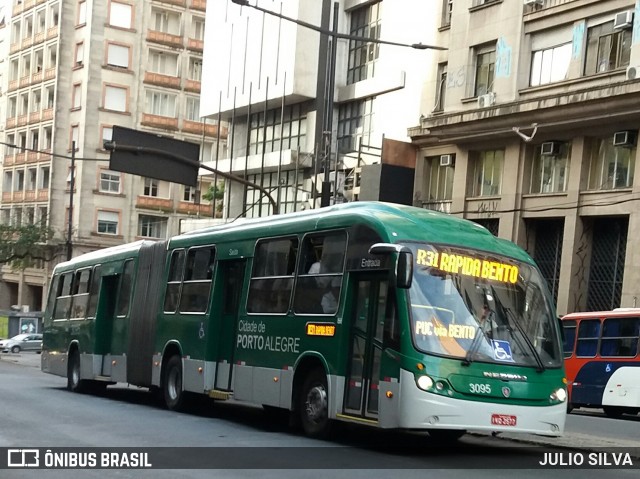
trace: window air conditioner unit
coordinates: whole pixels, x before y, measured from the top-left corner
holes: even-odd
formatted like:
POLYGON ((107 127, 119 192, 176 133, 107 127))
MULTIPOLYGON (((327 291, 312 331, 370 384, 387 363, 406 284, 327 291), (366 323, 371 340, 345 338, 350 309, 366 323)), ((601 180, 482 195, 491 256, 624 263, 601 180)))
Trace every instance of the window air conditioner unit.
POLYGON ((491 92, 486 94, 478 96, 477 100, 478 102, 478 107, 480 108, 484 108, 489 107, 495 104, 495 101, 496 97, 495 92, 491 92))
POLYGON ((630 10, 616 13, 614 20, 614 29, 624 29, 631 28, 633 23, 633 11, 630 10))
POLYGON ((440 156, 440 166, 443 167, 453 166, 454 162, 454 155, 450 154, 445 154, 440 156))
POLYGON ((629 80, 635 80, 639 78, 640 74, 640 67, 638 66, 628 66, 626 72, 626 79, 629 80))
POLYGON ((540 6, 544 5, 544 0, 524 0, 524 5, 529 6, 534 6, 538 5, 540 6))
POLYGON ((629 147, 635 145, 636 137, 636 131, 624 130, 626 131, 619 131, 614 133, 613 140, 613 146, 629 147))
POLYGON ((557 141, 551 141, 547 142, 543 142, 541 146, 541 155, 546 156, 551 156, 558 155, 560 152, 561 143, 557 141))

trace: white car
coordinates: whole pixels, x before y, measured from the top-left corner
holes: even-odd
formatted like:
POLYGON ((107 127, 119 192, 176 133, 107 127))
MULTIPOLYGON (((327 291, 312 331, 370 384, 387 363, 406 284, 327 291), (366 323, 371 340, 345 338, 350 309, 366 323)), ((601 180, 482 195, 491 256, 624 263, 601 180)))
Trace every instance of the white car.
POLYGON ((10 339, 0 341, 0 351, 16 353, 29 350, 38 352, 41 352, 42 346, 42 334, 20 334, 10 339))

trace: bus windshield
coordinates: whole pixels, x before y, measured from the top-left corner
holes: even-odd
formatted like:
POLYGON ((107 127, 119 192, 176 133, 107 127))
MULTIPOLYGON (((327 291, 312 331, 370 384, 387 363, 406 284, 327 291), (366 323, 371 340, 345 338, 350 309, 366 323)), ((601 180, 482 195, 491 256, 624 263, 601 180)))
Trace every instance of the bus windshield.
POLYGON ((406 245, 412 250, 414 257, 414 276, 410 292, 412 337, 416 348, 426 353, 463 359, 467 364, 473 361, 535 367, 539 370, 561 367, 562 361, 558 324, 541 276, 536 268, 509 258, 474 250, 447 246, 412 243, 406 245))

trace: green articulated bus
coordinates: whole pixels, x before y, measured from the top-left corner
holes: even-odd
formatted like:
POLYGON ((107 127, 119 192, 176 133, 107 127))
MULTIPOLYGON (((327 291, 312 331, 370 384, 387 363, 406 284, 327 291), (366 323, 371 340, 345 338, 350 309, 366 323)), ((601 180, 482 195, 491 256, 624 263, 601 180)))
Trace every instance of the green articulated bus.
POLYGON ((53 273, 44 320, 42 371, 65 377, 71 391, 97 390, 118 382, 149 388, 160 394, 169 409, 181 410, 189 393, 200 393, 218 400, 243 401, 291 411, 309 436, 324 437, 334 421, 348 421, 383 428, 426 430, 435 437, 455 439, 467 430, 510 431, 557 436, 563 433, 566 411, 566 387, 559 324, 545 283, 533 260, 515 244, 495 237, 484 228, 467 220, 419 208, 372 202, 357 202, 315 210, 236 222, 175 236, 167 241, 142 241, 92 252, 57 265, 53 273))

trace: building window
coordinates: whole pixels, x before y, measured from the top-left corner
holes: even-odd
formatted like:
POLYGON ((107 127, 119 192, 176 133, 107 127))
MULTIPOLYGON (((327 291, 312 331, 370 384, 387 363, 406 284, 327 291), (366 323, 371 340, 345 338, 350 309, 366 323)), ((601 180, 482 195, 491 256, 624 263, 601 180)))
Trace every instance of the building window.
POLYGON ((446 166, 442 165, 440 156, 426 158, 426 170, 428 173, 426 188, 428 202, 433 202, 452 201, 452 196, 454 172, 454 167, 452 163, 446 166))
POLYGON ((180 15, 167 12, 167 11, 153 8, 152 11, 151 27, 153 30, 174 35, 180 35, 181 21, 180 15))
POLYGON ((568 173, 568 162, 570 145, 566 143, 559 143, 557 154, 549 155, 542 155, 542 145, 535 147, 532 169, 530 193, 534 194, 539 193, 558 193, 565 192, 567 187, 568 173))
POLYGON ((605 190, 621 188, 631 188, 633 184, 633 178, 635 166, 636 146, 632 147, 614 146, 610 137, 596 140, 597 143, 592 151, 589 175, 588 189, 593 190, 605 190))
POLYGON ((132 5, 116 2, 112 0, 110 4, 109 19, 109 25, 116 27, 127 29, 132 29, 132 5))
POLYGON ((109 42, 107 50, 107 65, 120 68, 129 69, 130 67, 130 48, 126 46, 110 43, 109 42))
POLYGON ((39 189, 48 189, 49 187, 49 179, 50 169, 47 165, 47 167, 41 167, 40 171, 39 180, 39 189))
POLYGON ((188 186, 184 186, 183 199, 183 201, 188 202, 195 202, 197 189, 194 187, 188 186))
POLYGON ((99 210, 97 216, 97 232, 101 234, 109 234, 114 235, 118 234, 119 214, 118 212, 99 210))
POLYGON ((115 172, 102 170, 100 173, 99 191, 107 193, 120 193, 120 174, 115 172))
POLYGON ((75 141, 75 151, 79 151, 79 126, 74 124, 71 128, 71 134, 69 148, 70 150, 73 149, 73 144, 75 141))
POLYGON ((82 85, 80 84, 74 84, 73 86, 72 105, 72 109, 77 109, 81 108, 82 89, 82 85))
POLYGON ((155 51, 151 50, 149 54, 149 66, 148 71, 176 77, 178 74, 178 55, 173 54, 161 51, 155 51))
POLYGON ((144 181, 143 195, 146 196, 157 197, 158 193, 159 181, 156 179, 149 178, 145 178, 144 181))
POLYGON ((127 102, 128 92, 126 88, 117 87, 113 86, 106 86, 105 89, 104 105, 104 109, 109 110, 121 112, 127 112, 127 102))
POLYGON ((193 17, 192 20, 190 38, 198 40, 204 40, 204 30, 205 22, 204 18, 198 17, 193 17))
POLYGON ((202 59, 196 58, 190 58, 189 61, 188 79, 196 81, 201 81, 202 71, 202 59))
POLYGON ((85 43, 81 42, 76 44, 75 58, 75 62, 76 66, 80 66, 83 64, 84 50, 84 44, 85 43))
POLYGON ((306 132, 307 122, 305 105, 301 104, 290 105, 284 108, 284 118, 281 122, 281 108, 269 110, 265 118, 264 112, 252 114, 250 121, 249 129, 250 143, 249 154, 261 154, 263 150, 263 145, 265 153, 276 151, 291 149, 295 149, 300 146, 303 149, 306 145, 306 132))
POLYGON ((443 63, 438 65, 437 79, 436 90, 436 95, 434 111, 443 111, 444 109, 446 96, 447 82, 447 63, 443 63))
POLYGON ((139 215, 139 236, 153 238, 165 238, 167 230, 167 217, 162 217, 146 215, 139 215))
POLYGON ((78 12, 77 25, 85 25, 86 23, 86 1, 80 1, 78 5, 78 12))
POLYGON ((13 189, 13 172, 11 171, 5 171, 4 176, 3 187, 3 191, 6 192, 11 192, 13 189))
MULTIPOLYGON (((280 202, 279 211, 282 213, 294 212, 303 209, 301 203, 309 197, 303 189, 302 184, 303 179, 293 170, 281 171, 279 176, 277 172, 266 173, 262 175, 248 175, 247 179, 255 184, 261 184, 275 198, 278 194, 279 188, 280 202)), ((252 188, 247 190, 246 197, 247 210, 246 217, 260 217, 273 214, 272 206, 268 199, 258 189, 252 188)))
POLYGON ((113 128, 109 126, 103 126, 102 129, 102 142, 104 145, 104 142, 112 140, 113 128))
MULTIPOLYGON (((349 55, 347 75, 347 84, 354 83, 374 76, 374 71, 375 63, 379 56, 379 43, 349 40, 349 55)), ((351 14, 351 18, 350 35, 375 39, 379 39, 381 23, 380 16, 380 8, 381 2, 377 2, 355 10, 351 14)))
POLYGON ((146 94, 146 113, 161 116, 174 118, 175 116, 176 95, 155 91, 148 90, 146 94))
POLYGON ((481 151, 474 163, 473 181, 471 195, 473 197, 492 196, 501 194, 501 181, 504 158, 504 150, 481 151))
POLYGON ((373 128, 374 104, 374 98, 351 102, 340 105, 338 115, 338 131, 337 140, 339 153, 346 153, 356 151, 360 142, 364 145, 370 145, 373 128))
POLYGON ((451 20, 453 9, 453 0, 443 0, 443 13, 442 26, 448 26, 451 24, 451 20))
POLYGON ((555 82, 565 80, 567 77, 572 51, 572 43, 567 44, 533 52, 530 83, 530 86, 536 86, 555 82))
POLYGON ((614 21, 606 23, 589 28, 587 32, 587 40, 585 70, 585 76, 608 71, 629 65, 632 34, 632 30, 628 29, 620 30, 613 30, 614 21))
POLYGON ((496 52, 495 45, 479 48, 476 52, 476 64, 475 75, 474 96, 478 96, 486 94, 493 91, 493 86, 495 75, 496 52))
POLYGON ((200 113, 199 115, 200 108, 200 104, 198 98, 187 97, 186 102, 186 112, 185 119, 192 121, 200 121, 200 113))

